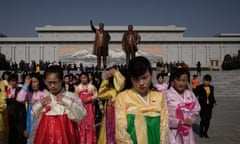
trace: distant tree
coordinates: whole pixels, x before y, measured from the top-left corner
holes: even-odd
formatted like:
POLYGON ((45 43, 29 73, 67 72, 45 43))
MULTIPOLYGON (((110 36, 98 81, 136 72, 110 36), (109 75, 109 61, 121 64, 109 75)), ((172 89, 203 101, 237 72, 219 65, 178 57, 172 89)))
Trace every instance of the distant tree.
POLYGON ((0 37, 7 37, 7 36, 1 33, 0 32, 0 37))
POLYGON ((1 53, 0 54, 0 70, 6 70, 10 68, 10 64, 6 59, 5 55, 1 53))
POLYGON ((231 55, 227 54, 226 56, 225 54, 224 60, 222 64, 222 69, 225 70, 229 70, 233 69, 232 64, 232 59, 231 55))
POLYGON ((222 69, 225 70, 240 69, 240 51, 238 51, 238 55, 233 56, 229 55, 230 54, 225 55, 224 60, 222 64, 222 69))

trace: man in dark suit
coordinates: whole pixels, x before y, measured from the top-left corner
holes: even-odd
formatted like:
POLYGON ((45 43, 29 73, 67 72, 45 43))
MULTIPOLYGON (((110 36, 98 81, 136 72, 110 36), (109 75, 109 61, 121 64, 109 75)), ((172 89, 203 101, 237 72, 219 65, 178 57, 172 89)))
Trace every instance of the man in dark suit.
POLYGON ((196 90, 200 106, 201 106, 200 117, 201 117, 200 126, 200 137, 210 138, 209 137, 207 133, 210 125, 211 115, 212 117, 212 111, 213 107, 217 105, 214 95, 214 88, 210 83, 212 79, 210 75, 206 74, 203 78, 203 84, 197 86, 196 90))

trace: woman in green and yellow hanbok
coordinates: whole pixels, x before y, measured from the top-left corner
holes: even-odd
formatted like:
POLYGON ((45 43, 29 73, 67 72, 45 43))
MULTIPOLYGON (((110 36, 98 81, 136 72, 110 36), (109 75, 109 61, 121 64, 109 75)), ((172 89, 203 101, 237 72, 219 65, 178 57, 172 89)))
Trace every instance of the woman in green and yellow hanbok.
POLYGON ((144 57, 138 56, 131 60, 128 66, 126 81, 126 90, 118 94, 115 101, 115 108, 116 134, 116 138, 117 144, 168 144, 168 117, 166 100, 162 93, 154 89, 152 83, 152 70, 150 62, 144 57))

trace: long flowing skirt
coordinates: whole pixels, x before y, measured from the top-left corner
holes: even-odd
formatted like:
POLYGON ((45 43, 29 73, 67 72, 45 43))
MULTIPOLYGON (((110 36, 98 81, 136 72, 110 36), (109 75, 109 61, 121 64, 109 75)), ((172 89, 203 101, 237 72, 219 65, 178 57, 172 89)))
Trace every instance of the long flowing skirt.
POLYGON ((87 110, 87 114, 85 118, 79 123, 80 137, 80 144, 96 144, 96 134, 95 125, 94 112, 94 108, 92 104, 84 104, 85 109, 87 110))
POLYGON ((100 133, 98 141, 98 144, 116 144, 115 135, 115 115, 114 104, 110 101, 111 102, 107 102, 104 115, 102 119, 100 133))
MULTIPOLYGON (((154 117, 150 116, 145 116, 147 132, 148 144, 159 144, 160 142, 160 128, 159 130, 160 124, 160 117, 158 116, 154 117)), ((134 124, 135 116, 134 114, 128 114, 127 116, 128 126, 127 130, 134 144, 137 144, 137 138, 134 124)))
POLYGON ((52 116, 48 116, 44 114, 41 119, 38 126, 34 140, 34 144, 79 144, 78 131, 77 127, 77 123, 74 122, 69 119, 68 119, 67 115, 52 116))

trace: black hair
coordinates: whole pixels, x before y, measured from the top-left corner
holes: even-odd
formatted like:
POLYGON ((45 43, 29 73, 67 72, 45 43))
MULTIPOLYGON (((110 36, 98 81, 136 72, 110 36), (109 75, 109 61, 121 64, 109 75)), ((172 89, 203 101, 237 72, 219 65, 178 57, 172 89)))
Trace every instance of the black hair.
POLYGON ((169 80, 169 84, 168 88, 170 88, 171 84, 172 81, 176 79, 178 79, 182 76, 180 75, 187 74, 188 80, 189 83, 190 81, 190 73, 188 69, 184 68, 177 68, 176 70, 171 73, 169 80))
POLYGON ((51 73, 56 73, 58 77, 62 82, 63 80, 63 75, 64 77, 63 70, 59 65, 53 65, 49 66, 45 71, 43 76, 45 80, 46 78, 46 76, 51 73))
MULTIPOLYGON (((36 78, 38 80, 39 84, 39 90, 42 91, 46 88, 46 87, 43 81, 42 76, 38 73, 33 73, 29 76, 31 76, 31 78, 36 78)), ((31 91, 33 91, 31 84, 32 86, 32 80, 30 84, 29 91, 33 92, 31 91)))
MULTIPOLYGON (((7 75, 8 75, 8 77, 11 75, 11 72, 9 71, 4 71, 1 78, 3 79, 1 80, 4 80, 4 76, 7 75)), ((8 81, 9 79, 9 78, 6 80, 8 81)))
MULTIPOLYGON (((131 78, 139 78, 137 77, 144 75, 148 70, 152 76, 152 69, 151 64, 148 59, 142 56, 137 56, 130 60, 130 61, 128 65, 126 77, 126 82, 127 82, 124 89, 128 89, 132 88, 133 84, 132 86, 131 78)), ((151 84, 150 88, 153 89, 153 84, 151 84)))
POLYGON ((81 76, 84 75, 87 77, 88 83, 89 81, 89 76, 87 72, 82 72, 79 77, 80 77, 80 84, 81 82, 81 76))
POLYGON ((108 84, 109 89, 110 88, 114 88, 114 78, 112 77, 110 77, 108 81, 109 81, 108 84))
POLYGON ((213 80, 212 79, 211 75, 207 74, 205 76, 204 74, 203 80, 209 81, 213 80))
POLYGON ((164 74, 162 73, 158 73, 156 77, 157 81, 158 80, 160 76, 164 79, 164 74))
POLYGON ((199 77, 195 74, 193 74, 193 76, 194 78, 199 77))
POLYGON ((152 68, 150 63, 148 59, 142 56, 137 56, 139 57, 136 57, 130 60, 132 61, 129 62, 128 69, 128 73, 127 71, 128 76, 135 78, 136 78, 144 74, 148 71, 149 71, 151 75, 152 73, 152 68))
POLYGON ((15 73, 13 73, 9 75, 9 79, 7 80, 12 81, 17 81, 18 83, 18 75, 15 73))
POLYGON ((63 76, 65 77, 63 78, 70 77, 70 76, 71 75, 67 74, 63 76))
POLYGON ((31 73, 26 72, 28 73, 23 73, 21 76, 21 80, 23 81, 21 81, 23 84, 27 76, 30 76, 31 78, 31 73))

